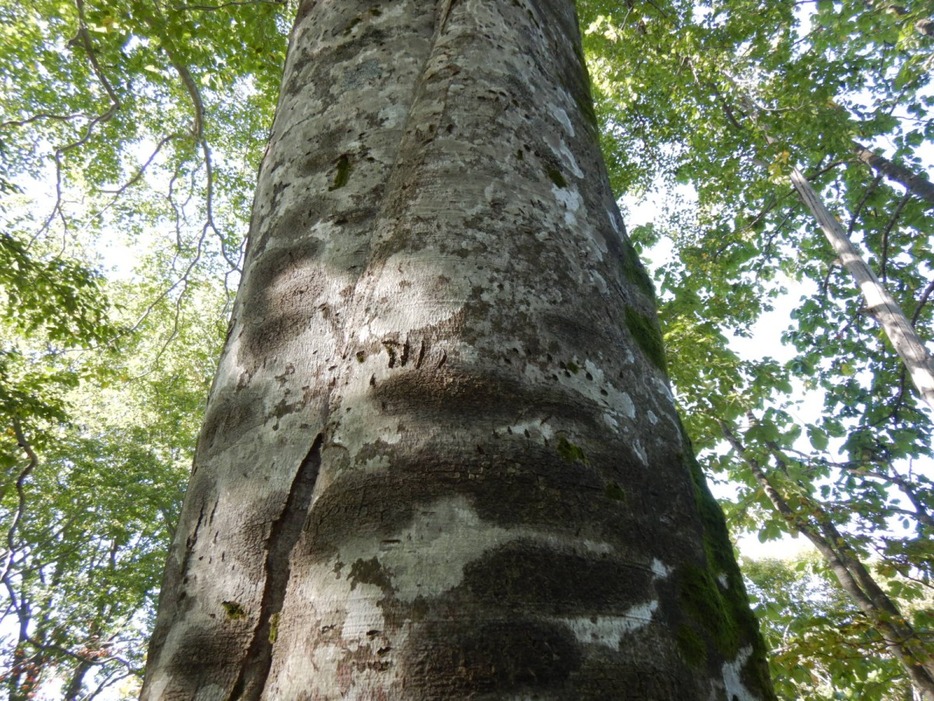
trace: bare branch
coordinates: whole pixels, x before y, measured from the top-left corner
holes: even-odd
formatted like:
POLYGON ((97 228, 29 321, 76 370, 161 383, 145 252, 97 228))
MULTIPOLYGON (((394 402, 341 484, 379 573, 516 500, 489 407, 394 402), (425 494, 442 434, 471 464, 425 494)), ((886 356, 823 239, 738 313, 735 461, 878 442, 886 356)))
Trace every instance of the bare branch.
POLYGON ((213 11, 233 6, 237 6, 260 5, 264 4, 273 5, 284 5, 286 0, 237 0, 217 5, 184 5, 176 6, 174 9, 178 11, 213 11))
POLYGON ((899 165, 872 151, 856 141, 852 141, 851 145, 858 160, 867 165, 875 171, 902 185, 911 193, 926 203, 929 208, 934 206, 934 184, 923 175, 912 171, 904 166, 899 165))
POLYGON ((900 217, 902 211, 911 197, 911 193, 906 193, 897 206, 882 233, 882 248, 880 256, 880 276, 883 283, 887 283, 887 267, 888 259, 889 237, 890 233, 900 217))

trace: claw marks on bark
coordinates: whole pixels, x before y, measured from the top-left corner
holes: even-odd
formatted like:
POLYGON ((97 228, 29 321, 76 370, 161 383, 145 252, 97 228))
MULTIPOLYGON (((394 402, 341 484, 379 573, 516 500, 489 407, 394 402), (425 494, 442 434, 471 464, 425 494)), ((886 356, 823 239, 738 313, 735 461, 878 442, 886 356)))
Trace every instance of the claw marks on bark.
POLYGON ((296 473, 284 508, 279 517, 272 525, 267 545, 266 578, 259 618, 247 656, 244 661, 238 678, 229 697, 231 701, 255 701, 261 697, 271 665, 273 644, 275 640, 274 630, 283 604, 290 575, 291 563, 291 554, 302 532, 310 506, 321 463, 321 448, 324 434, 318 434, 296 473))
MULTIPOLYGON (((388 368, 394 368, 397 366, 402 367, 406 366, 411 359, 412 348, 408 339, 401 343, 395 340, 385 340, 381 342, 389 355, 388 368)), ((420 340, 416 358, 415 358, 414 368, 419 370, 425 357, 428 347, 425 340, 420 340)))

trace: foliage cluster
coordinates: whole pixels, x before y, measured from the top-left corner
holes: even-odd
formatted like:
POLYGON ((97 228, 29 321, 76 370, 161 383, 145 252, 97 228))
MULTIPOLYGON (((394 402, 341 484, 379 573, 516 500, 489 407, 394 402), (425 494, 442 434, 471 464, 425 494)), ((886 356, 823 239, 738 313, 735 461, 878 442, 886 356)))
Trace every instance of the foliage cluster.
POLYGON ((41 690, 67 699, 92 698, 106 689, 131 697, 138 682, 166 551, 190 467, 191 454, 224 331, 224 316, 236 278, 256 174, 276 98, 292 6, 285 2, 170 3, 159 0, 0 0, 0 221, 0 619, 0 694, 12 700, 31 698, 41 690))

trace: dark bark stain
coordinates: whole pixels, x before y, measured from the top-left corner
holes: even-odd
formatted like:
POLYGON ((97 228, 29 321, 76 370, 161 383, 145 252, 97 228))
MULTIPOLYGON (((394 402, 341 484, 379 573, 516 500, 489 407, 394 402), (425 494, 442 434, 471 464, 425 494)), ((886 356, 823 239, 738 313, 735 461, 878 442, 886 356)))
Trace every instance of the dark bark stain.
POLYGON ((240 674, 230 695, 230 700, 251 701, 259 699, 263 691, 271 665, 274 636, 272 632, 272 627, 282 608, 291 571, 291 554, 302 532, 311 502, 321 463, 322 434, 318 434, 296 473, 283 510, 278 519, 273 523, 267 544, 266 575, 265 585, 258 622, 246 657, 240 669, 240 674))
POLYGON ((243 347, 238 359, 243 366, 252 369, 277 349, 297 337, 314 323, 315 310, 325 288, 318 259, 322 243, 316 240, 304 240, 294 245, 265 253, 249 272, 250 283, 245 288, 243 307, 251 309, 251 315, 244 325, 243 347))
POLYGON ((472 622, 466 627, 463 620, 430 620, 418 628, 406 654, 406 677, 416 689, 415 698, 462 698, 467 694, 500 693, 528 688, 557 688, 581 666, 582 656, 574 636, 561 624, 514 616, 472 622))
POLYGON ((472 596, 490 606, 518 607, 534 603, 536 609, 549 611, 555 615, 591 613, 595 615, 621 614, 634 605, 653 596, 651 570, 647 567, 597 554, 562 553, 533 542, 518 540, 492 550, 464 568, 464 586, 472 596))

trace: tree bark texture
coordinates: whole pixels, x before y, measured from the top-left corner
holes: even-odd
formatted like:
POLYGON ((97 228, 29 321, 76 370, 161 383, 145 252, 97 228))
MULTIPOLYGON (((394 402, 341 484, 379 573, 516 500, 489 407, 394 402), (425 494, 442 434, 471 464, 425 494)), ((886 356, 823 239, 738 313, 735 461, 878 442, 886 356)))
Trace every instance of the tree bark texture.
POLYGON ((773 698, 760 642, 721 518, 682 436, 667 382, 651 287, 627 239, 602 163, 573 2, 569 0, 305 0, 293 30, 277 115, 259 179, 244 275, 209 403, 183 513, 168 563, 142 698, 147 699, 684 699, 740 701, 773 698))

